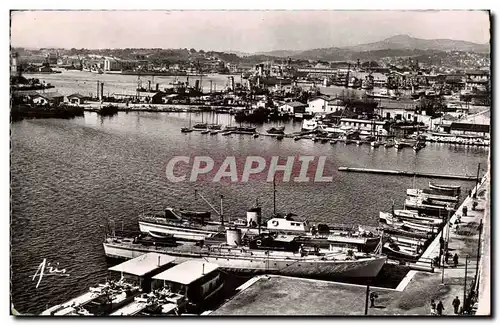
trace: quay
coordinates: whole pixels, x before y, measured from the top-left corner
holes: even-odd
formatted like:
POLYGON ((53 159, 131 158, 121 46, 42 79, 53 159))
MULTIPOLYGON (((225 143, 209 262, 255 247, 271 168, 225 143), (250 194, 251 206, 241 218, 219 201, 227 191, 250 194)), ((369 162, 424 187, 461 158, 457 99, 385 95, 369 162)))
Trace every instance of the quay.
POLYGON ((442 302, 444 306, 443 316, 459 316, 454 313, 452 302, 458 296, 461 310, 464 305, 464 300, 468 302, 466 308, 469 315, 486 316, 491 314, 490 307, 490 234, 489 192, 490 184, 489 171, 472 191, 471 196, 466 198, 458 210, 449 220, 453 224, 460 215, 461 222, 456 230, 450 230, 449 223, 436 237, 421 257, 420 261, 438 256, 440 249, 439 240, 441 236, 448 238, 448 248, 451 253, 458 255, 459 261, 456 267, 446 263, 435 267, 434 272, 411 270, 395 289, 368 286, 273 275, 263 275, 253 278, 237 288, 235 295, 213 311, 203 314, 210 316, 271 316, 284 315, 288 316, 309 315, 361 316, 368 315, 390 316, 395 315, 431 315, 430 301, 442 302), (377 295, 374 306, 370 308, 368 295, 374 291, 377 295), (468 206, 467 217, 462 214, 463 206, 468 206))
POLYGON ((400 171, 392 170, 386 170, 374 169, 351 167, 344 167, 342 166, 338 168, 339 171, 364 173, 379 174, 394 175, 416 177, 421 177, 436 178, 445 179, 468 180, 475 180, 477 176, 463 175, 459 175, 441 174, 421 172, 400 171))

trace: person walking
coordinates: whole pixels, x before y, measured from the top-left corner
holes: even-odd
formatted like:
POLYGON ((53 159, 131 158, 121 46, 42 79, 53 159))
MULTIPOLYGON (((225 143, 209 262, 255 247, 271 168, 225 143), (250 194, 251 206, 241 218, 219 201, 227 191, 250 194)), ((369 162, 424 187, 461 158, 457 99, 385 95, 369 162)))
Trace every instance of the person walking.
POLYGON ((434 300, 431 300, 431 315, 435 316, 436 314, 436 304, 434 300))
POLYGON ((467 215, 468 209, 466 205, 464 205, 463 209, 462 207, 463 216, 466 217, 467 217, 467 215))
POLYGON ((458 256, 456 252, 455 255, 453 257, 453 262, 455 267, 457 267, 458 263, 458 256))
POLYGON ((441 316, 444 309, 445 309, 443 305, 442 301, 438 301, 440 302, 438 303, 436 308, 437 312, 438 315, 441 316))
POLYGON ((454 308, 454 313, 456 314, 460 313, 459 312, 460 301, 457 295, 456 297, 453 301, 452 304, 454 308))

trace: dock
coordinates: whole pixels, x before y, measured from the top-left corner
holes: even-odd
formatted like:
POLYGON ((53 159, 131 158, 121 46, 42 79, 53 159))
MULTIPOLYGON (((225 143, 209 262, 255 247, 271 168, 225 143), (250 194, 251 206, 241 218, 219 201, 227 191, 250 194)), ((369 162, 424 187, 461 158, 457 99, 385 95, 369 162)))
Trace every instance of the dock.
POLYGON ((466 175, 458 175, 442 174, 422 172, 403 171, 391 170, 371 169, 367 168, 347 167, 339 167, 338 169, 339 171, 365 173, 376 174, 395 175, 399 176, 420 177, 433 178, 444 179, 467 180, 476 180, 476 176, 466 175))

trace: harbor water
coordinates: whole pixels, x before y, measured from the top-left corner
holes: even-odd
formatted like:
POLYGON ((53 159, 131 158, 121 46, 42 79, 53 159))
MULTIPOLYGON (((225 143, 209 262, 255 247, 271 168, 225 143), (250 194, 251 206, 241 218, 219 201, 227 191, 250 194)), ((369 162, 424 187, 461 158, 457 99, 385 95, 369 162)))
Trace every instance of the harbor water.
MULTIPOLYGON (((313 222, 355 224, 377 226, 379 211, 390 211, 393 199, 397 208, 402 208, 407 187, 426 188, 430 179, 340 172, 338 166, 476 175, 478 163, 487 164, 488 148, 430 143, 416 154, 410 147, 399 151, 391 148, 322 143, 305 139, 297 141, 287 137, 280 142, 273 137, 242 135, 203 135, 198 132, 183 134, 179 128, 202 121, 201 114, 171 113, 120 112, 117 116, 103 118, 94 113, 85 113, 85 117, 69 120, 55 119, 25 120, 11 124, 11 274, 12 302, 19 311, 25 313, 39 313, 47 307, 70 299, 106 278, 108 266, 103 251, 104 225, 113 219, 117 229, 138 230, 137 215, 145 209, 162 209, 168 206, 205 210, 210 209, 201 199, 195 200, 194 190, 198 189, 212 204, 218 206, 220 195, 224 196, 224 214, 232 218, 245 216, 245 211, 259 200, 265 218, 273 212, 272 182, 266 182, 264 178, 252 178, 246 183, 232 183, 228 180, 172 183, 166 178, 165 167, 173 156, 210 156, 218 167, 228 155, 243 159, 248 156, 283 157, 303 155, 327 157, 324 174, 333 177, 332 182, 282 182, 278 175, 276 209, 283 213, 292 212, 313 222), (67 276, 50 275, 47 269, 37 288, 38 277, 33 277, 44 260, 53 267, 66 271, 67 276)), ((203 117, 204 122, 217 121, 225 125, 237 125, 230 115, 215 115, 207 112, 203 117)), ((263 132, 272 126, 284 125, 286 133, 300 130, 301 122, 258 125, 258 131, 263 132)), ((462 196, 475 185, 473 181, 441 181, 463 186, 462 196)))

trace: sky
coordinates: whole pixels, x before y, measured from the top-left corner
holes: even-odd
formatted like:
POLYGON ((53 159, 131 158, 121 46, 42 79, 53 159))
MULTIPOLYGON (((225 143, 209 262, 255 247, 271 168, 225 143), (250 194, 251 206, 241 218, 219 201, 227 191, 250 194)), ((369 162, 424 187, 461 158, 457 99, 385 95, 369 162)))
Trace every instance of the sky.
POLYGON ((48 47, 97 49, 102 48, 188 48, 222 51, 237 51, 249 53, 277 50, 303 50, 328 47, 340 47, 375 42, 396 35, 405 34, 414 37, 428 39, 451 39, 485 43, 490 40, 490 26, 488 13, 483 11, 315 11, 284 10, 280 11, 15 11, 11 13, 11 46, 37 48, 48 47))

